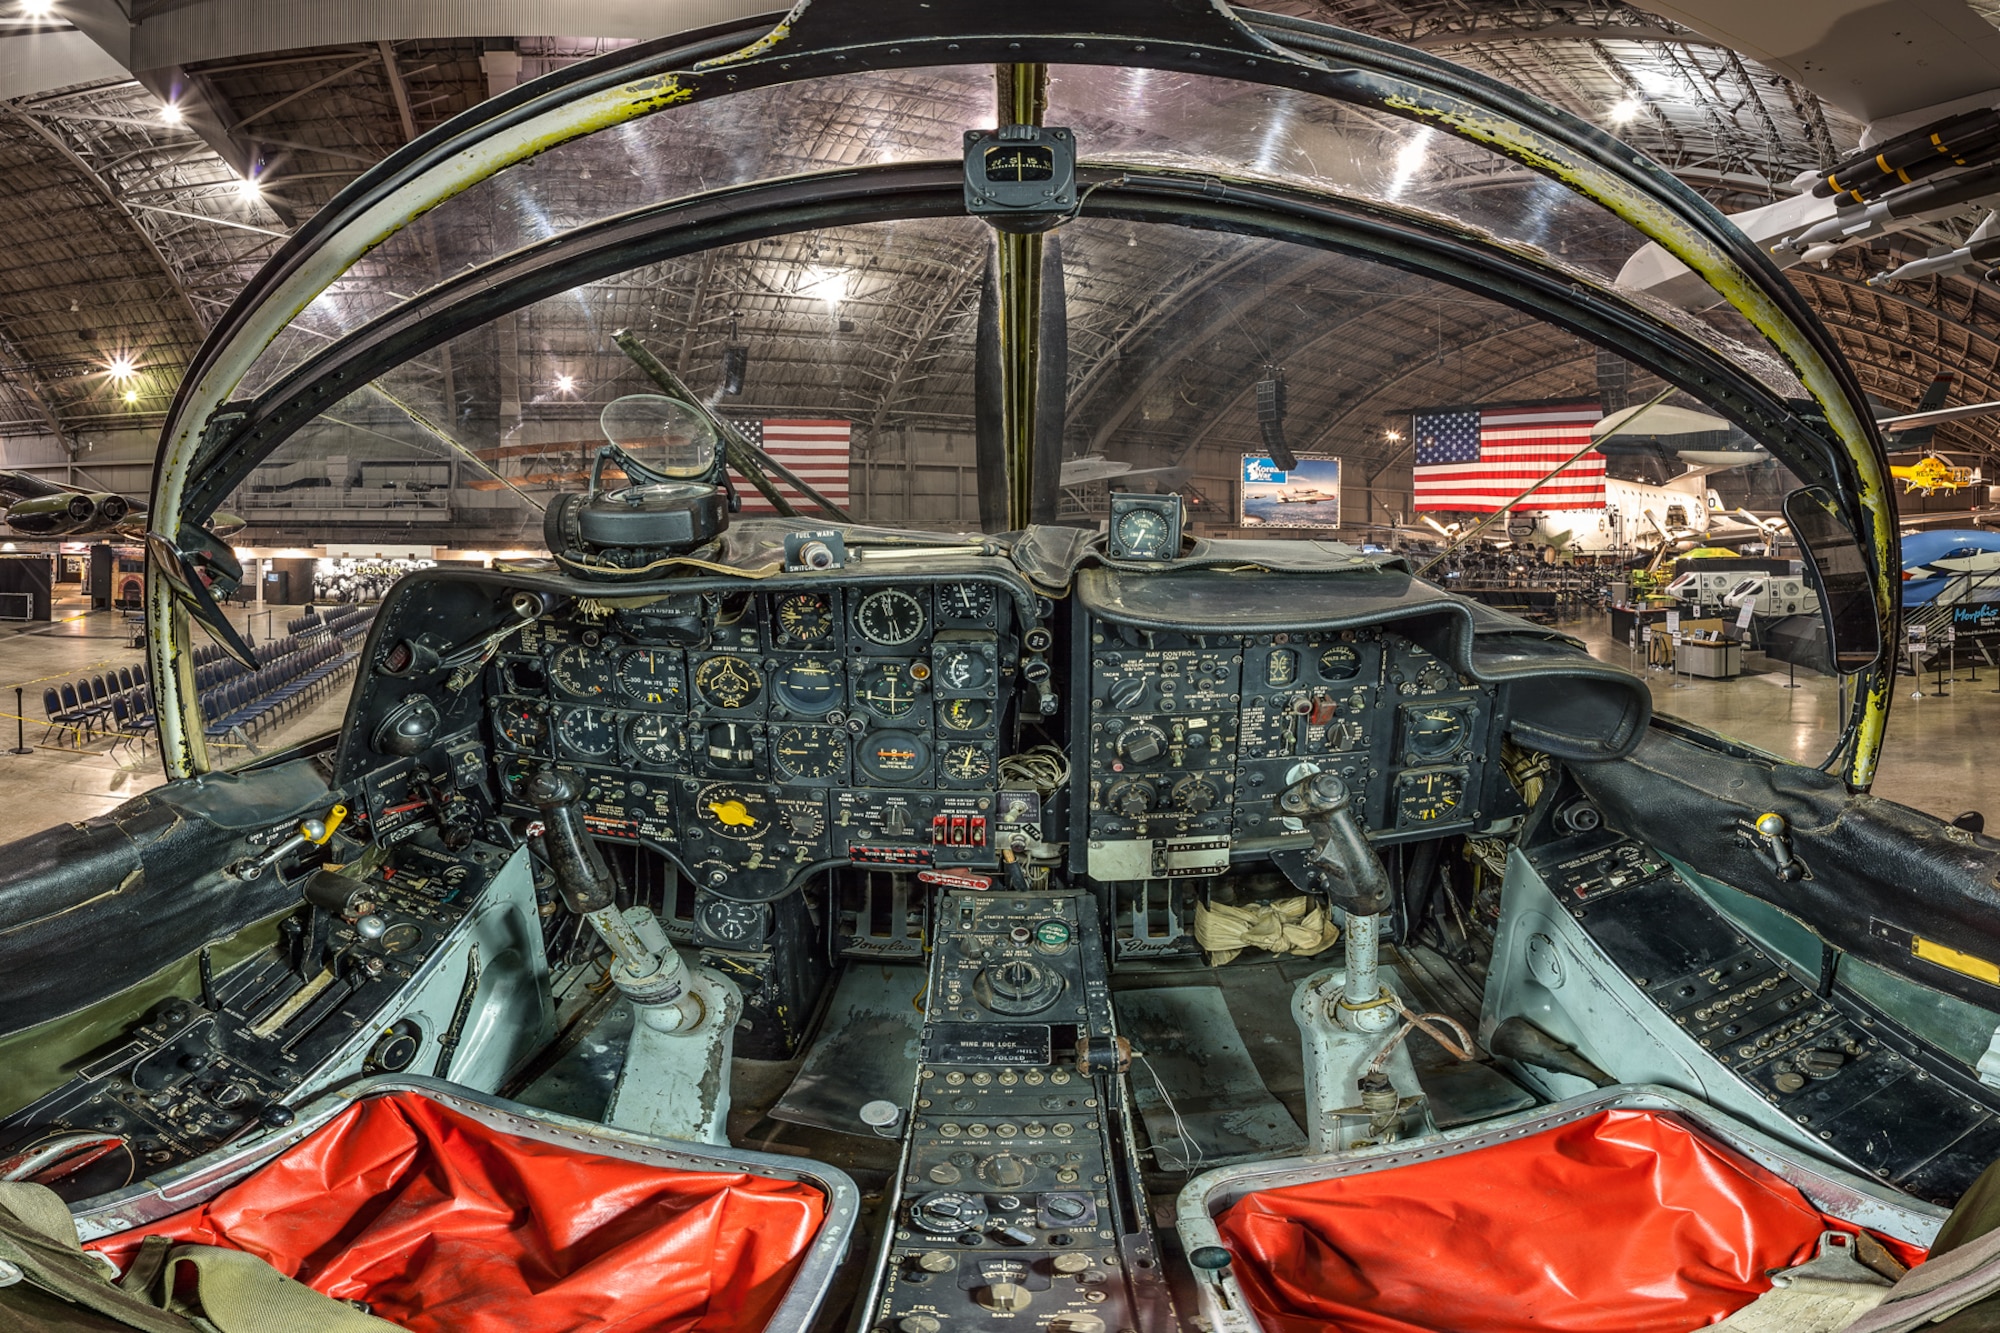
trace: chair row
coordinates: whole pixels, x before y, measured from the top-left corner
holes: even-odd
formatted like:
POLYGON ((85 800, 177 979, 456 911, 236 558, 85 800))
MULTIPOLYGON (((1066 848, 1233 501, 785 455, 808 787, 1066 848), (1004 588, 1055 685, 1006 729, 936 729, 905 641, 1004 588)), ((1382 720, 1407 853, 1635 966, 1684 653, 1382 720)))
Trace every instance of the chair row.
POLYGON ((147 664, 141 663, 45 688, 43 702, 46 722, 43 740, 59 731, 73 734, 79 743, 84 732, 108 729, 115 724, 113 699, 125 698, 130 711, 130 698, 137 689, 149 684, 147 664))
POLYGON ((246 740, 268 724, 284 720, 318 700, 359 655, 334 636, 327 636, 278 656, 267 665, 201 693, 200 700, 207 738, 246 740))

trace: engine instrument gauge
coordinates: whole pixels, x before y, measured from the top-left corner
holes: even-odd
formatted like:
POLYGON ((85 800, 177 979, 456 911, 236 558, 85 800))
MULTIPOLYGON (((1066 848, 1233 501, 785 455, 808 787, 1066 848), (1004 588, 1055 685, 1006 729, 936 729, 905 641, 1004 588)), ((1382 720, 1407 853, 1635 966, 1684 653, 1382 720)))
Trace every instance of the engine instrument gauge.
POLYGON ((928 771, 931 755, 929 744, 920 736, 906 731, 889 730, 873 733, 863 738, 857 745, 856 762, 862 774, 870 781, 887 785, 905 785, 922 779, 928 771))
POLYGON ((855 612, 855 625, 862 637, 879 646, 896 647, 911 643, 921 635, 926 625, 926 617, 921 603, 909 593, 898 589, 890 588, 876 591, 863 598, 855 612))
POLYGON ((984 746, 975 743, 957 742, 946 746, 942 752, 941 762, 944 773, 954 781, 973 781, 988 776, 993 770, 993 758, 984 746))
POLYGON ((629 751, 636 762, 649 767, 662 768, 671 766, 681 758, 683 751, 682 725, 678 719, 649 715, 634 718, 626 728, 626 740, 629 751))
POLYGON ((1116 526, 1115 535, 1128 558, 1143 559, 1156 559, 1164 552, 1170 529, 1165 518, 1150 510, 1134 510, 1121 516, 1116 526))
POLYGON ((1464 797, 1465 777, 1462 771, 1448 768, 1405 772, 1398 777, 1395 790, 1397 824, 1407 826, 1450 821, 1459 817, 1457 813, 1464 797))
POLYGON ((579 758, 596 758, 610 755, 616 744, 616 724, 614 714, 602 708, 579 707, 564 710, 556 726, 556 734, 566 752, 579 758))
POLYGON ((778 595, 774 607, 777 636, 786 646, 809 647, 830 643, 834 637, 835 623, 831 597, 827 594, 807 591, 778 595))
POLYGON ((847 753, 847 735, 841 729, 830 727, 791 726, 776 730, 772 746, 772 764, 783 776, 795 780, 817 781, 841 777, 845 768, 847 753))
POLYGON ((946 585, 938 591, 938 609, 940 617, 954 620, 981 621, 991 617, 995 608, 995 593, 990 585, 973 582, 946 585))
POLYGON ((958 732, 971 732, 983 730, 990 722, 992 715, 992 707, 987 701, 979 699, 955 699, 942 702, 939 708, 939 723, 944 730, 958 732))
POLYGON ((835 659, 820 657, 800 657, 787 662, 776 671, 771 682, 774 696, 781 705, 795 713, 810 716, 822 716, 840 703, 839 675, 840 665, 835 659))
POLYGON ((586 645, 569 645, 556 652, 549 662, 548 673, 550 679, 562 692, 576 698, 599 698, 610 692, 614 676, 611 662, 605 653, 586 645))
POLYGON ((747 708, 760 696, 764 683, 762 675, 750 660, 733 656, 715 656, 704 661, 694 670, 693 681, 696 694, 711 707, 733 710, 747 708))
POLYGON ((955 692, 982 689, 992 677, 991 665, 978 647, 970 644, 939 648, 936 660, 936 674, 940 685, 955 692))
POLYGON ((1439 704, 1406 705, 1402 717, 1403 747, 1411 762, 1435 760, 1455 753, 1465 741, 1468 730, 1466 711, 1462 706, 1439 704))
POLYGON ((716 783, 703 788, 695 798, 696 815, 704 828, 713 834, 738 841, 752 840, 763 835, 769 825, 773 803, 767 794, 754 788, 728 783, 716 783))
POLYGON ((505 700, 496 705, 494 714, 496 728, 501 738, 508 747, 523 751, 539 752, 546 744, 549 733, 547 723, 531 703, 515 700, 505 700))
POLYGON ((1357 649, 1348 645, 1340 644, 1326 648, 1320 655, 1318 661, 1318 671, 1322 680, 1334 682, 1351 680, 1360 674, 1361 666, 1361 656, 1357 649))
POLYGON ((677 651, 649 648, 636 648, 623 653, 617 660, 616 681, 627 697, 642 703, 663 706, 679 706, 684 696, 683 666, 681 656, 677 651))
POLYGON ((885 662, 864 671, 856 685, 855 701, 886 721, 899 719, 910 713, 916 702, 918 688, 909 663, 885 662))

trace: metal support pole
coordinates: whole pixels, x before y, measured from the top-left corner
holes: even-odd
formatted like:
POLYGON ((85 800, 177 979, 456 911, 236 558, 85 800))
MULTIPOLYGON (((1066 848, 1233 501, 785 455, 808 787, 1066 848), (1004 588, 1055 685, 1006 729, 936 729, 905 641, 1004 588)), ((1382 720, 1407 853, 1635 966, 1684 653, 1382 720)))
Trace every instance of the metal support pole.
POLYGON ((17 745, 9 752, 18 755, 31 754, 33 750, 25 744, 24 731, 24 688, 16 685, 17 745))

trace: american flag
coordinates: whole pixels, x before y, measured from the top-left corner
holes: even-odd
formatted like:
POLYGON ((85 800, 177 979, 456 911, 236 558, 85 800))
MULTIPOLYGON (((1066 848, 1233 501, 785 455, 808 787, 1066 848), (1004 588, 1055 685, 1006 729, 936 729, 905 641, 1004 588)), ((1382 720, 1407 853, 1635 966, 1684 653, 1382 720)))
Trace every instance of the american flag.
MULTIPOLYGON (((756 444, 831 502, 844 508, 848 506, 851 423, 843 420, 765 419, 733 422, 751 443, 756 444)), ((731 469, 729 477, 741 500, 741 514, 748 516, 776 514, 775 508, 748 481, 731 469)), ((808 499, 774 476, 775 488, 802 514, 824 514, 808 499)))
MULTIPOLYGON (((1414 507, 1417 511, 1494 512, 1589 443, 1592 426, 1603 417, 1600 404, 1571 402, 1468 409, 1413 415, 1412 426, 1415 444, 1414 507)), ((1519 513, 1605 507, 1605 459, 1593 451, 1574 463, 1517 508, 1519 513)))

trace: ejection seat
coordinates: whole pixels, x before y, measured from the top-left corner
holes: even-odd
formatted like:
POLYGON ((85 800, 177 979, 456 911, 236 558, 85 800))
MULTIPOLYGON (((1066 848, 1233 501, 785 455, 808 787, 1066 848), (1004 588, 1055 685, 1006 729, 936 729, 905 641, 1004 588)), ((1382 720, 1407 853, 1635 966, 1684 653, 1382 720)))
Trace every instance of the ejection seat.
MULTIPOLYGON (((1946 1217, 1944 1210, 1819 1162, 1685 1095, 1658 1087, 1621 1086, 1437 1136, 1325 1155, 1224 1167, 1193 1179, 1180 1195, 1178 1227, 1197 1275, 1201 1311, 1214 1333, 1680 1333, 1709 1328, 1821 1333, 1828 1330, 1914 1327, 1936 1311, 1926 1308, 1911 1324, 1903 1300, 1939 1271, 1921 1266, 1946 1217)), ((1986 1245, 2000 1255, 2000 1232, 1986 1245)))
MULTIPOLYGON (((233 1145, 86 1206, 75 1218, 82 1246, 126 1272, 159 1270, 162 1256, 213 1257, 211 1246, 255 1256, 277 1273, 347 1305, 311 1327, 344 1328, 352 1310, 418 1333, 562 1333, 584 1329, 642 1333, 798 1333, 811 1323, 849 1241, 858 1211, 858 1192, 844 1172, 801 1160, 640 1135, 471 1094, 436 1080, 393 1076, 365 1080, 306 1106, 291 1125, 237 1147, 233 1145)), ((0 1287, 0 1326, 56 1329, 102 1325, 10 1321, 5 1289, 0 1287)), ((238 1298, 234 1328, 215 1317, 223 1333, 245 1333, 246 1305, 238 1298)), ((166 1301, 174 1259, 155 1280, 155 1303, 166 1301)), ((271 1327, 269 1314, 250 1313, 250 1327, 271 1327)), ((211 1272, 202 1267, 200 1301, 207 1302, 211 1272)), ((50 1309, 46 1284, 35 1308, 50 1309)))

